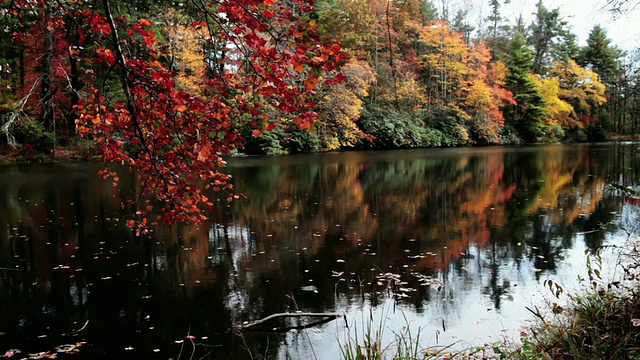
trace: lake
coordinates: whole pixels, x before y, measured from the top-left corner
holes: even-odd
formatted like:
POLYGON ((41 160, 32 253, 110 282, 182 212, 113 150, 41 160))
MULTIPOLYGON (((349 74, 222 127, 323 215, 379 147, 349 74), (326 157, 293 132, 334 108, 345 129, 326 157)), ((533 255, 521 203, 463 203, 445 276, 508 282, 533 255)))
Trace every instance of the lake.
POLYGON ((116 359, 340 359, 340 345, 362 339, 363 330, 381 331, 386 342, 405 328, 419 334, 422 347, 452 346, 457 350, 506 338, 516 341, 534 317, 526 308, 556 300, 544 283, 548 278, 568 289, 579 288, 578 276, 586 277, 585 250, 623 242, 626 236, 620 225, 637 209, 607 187, 611 183, 636 186, 640 169, 639 144, 628 143, 590 144, 353 152, 229 159, 227 171, 232 175, 236 190, 247 198, 227 203, 222 193, 208 223, 156 228, 150 237, 137 238, 124 224, 132 211, 127 202, 139 195, 135 177, 120 167, 120 181, 117 187, 95 176, 103 164, 79 163, 12 165, 0 167, 0 355, 11 349, 20 349, 22 357, 42 352, 42 357, 60 350, 59 358, 116 359), (305 324, 302 319, 275 320, 241 334, 237 326, 281 312, 341 313, 344 317, 305 329, 277 330, 305 324))

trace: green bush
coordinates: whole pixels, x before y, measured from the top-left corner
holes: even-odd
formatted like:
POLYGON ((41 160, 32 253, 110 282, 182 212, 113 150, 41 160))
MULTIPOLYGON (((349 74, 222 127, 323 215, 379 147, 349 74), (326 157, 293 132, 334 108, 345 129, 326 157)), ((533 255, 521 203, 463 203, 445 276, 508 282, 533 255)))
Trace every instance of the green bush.
POLYGON ((586 142, 589 140, 589 136, 585 130, 583 129, 571 129, 573 130, 569 130, 564 134, 566 134, 565 139, 569 141, 582 142, 586 142))
POLYGON ((241 134, 245 140, 243 149, 241 151, 250 155, 261 155, 280 154, 286 151, 282 145, 283 132, 281 128, 277 127, 272 131, 264 131, 261 136, 257 138, 252 135, 253 130, 250 126, 246 126, 241 130, 241 134))
POLYGON ((559 124, 552 124, 548 129, 548 137, 550 141, 555 142, 563 140, 565 137, 565 132, 561 125, 559 124))
POLYGON ((290 151, 296 153, 310 153, 315 152, 321 149, 322 145, 321 140, 317 131, 298 130, 292 132, 291 137, 287 144, 290 151))
POLYGON ((425 124, 440 134, 440 146, 452 147, 469 144, 470 140, 468 130, 465 125, 460 113, 457 109, 444 106, 438 106, 422 111, 419 115, 425 124))
POLYGON ((596 125, 595 126, 591 126, 587 129, 588 137, 590 141, 598 142, 607 141, 608 139, 608 135, 606 131, 602 126, 596 125))
POLYGON ((375 137, 371 144, 372 147, 385 149, 394 148, 437 147, 442 145, 443 134, 439 131, 425 126, 423 121, 409 113, 391 109, 368 108, 363 111, 361 117, 357 123, 361 130, 366 133, 375 137))

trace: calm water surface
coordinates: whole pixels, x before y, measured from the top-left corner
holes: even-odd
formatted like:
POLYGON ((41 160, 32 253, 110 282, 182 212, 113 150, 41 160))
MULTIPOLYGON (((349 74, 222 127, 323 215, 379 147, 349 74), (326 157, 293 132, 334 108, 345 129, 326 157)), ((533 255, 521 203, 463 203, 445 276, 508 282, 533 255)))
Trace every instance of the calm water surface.
POLYGON ((94 176, 102 165, 81 163, 0 167, 0 356, 10 349, 21 349, 24 354, 55 350, 56 346, 84 342, 73 358, 204 359, 338 359, 341 344, 361 334, 368 323, 388 340, 405 325, 421 336, 423 347, 455 344, 460 348, 495 341, 505 336, 516 338, 533 316, 524 307, 543 303, 551 296, 542 283, 549 278, 571 288, 584 270, 584 250, 621 241, 623 234, 618 224, 633 207, 607 189, 609 182, 636 185, 640 167, 637 144, 601 144, 528 147, 334 153, 260 158, 233 158, 228 163, 237 190, 248 198, 228 204, 220 199, 209 223, 156 229, 151 238, 137 238, 123 225, 130 210, 126 204, 138 192, 134 176, 123 171, 118 188, 94 176), (314 328, 277 333, 268 330, 296 323, 269 322, 260 332, 234 333, 234 326, 276 313, 296 311, 342 313, 344 318, 314 328), (392 290, 388 285, 391 278, 399 280, 392 290))

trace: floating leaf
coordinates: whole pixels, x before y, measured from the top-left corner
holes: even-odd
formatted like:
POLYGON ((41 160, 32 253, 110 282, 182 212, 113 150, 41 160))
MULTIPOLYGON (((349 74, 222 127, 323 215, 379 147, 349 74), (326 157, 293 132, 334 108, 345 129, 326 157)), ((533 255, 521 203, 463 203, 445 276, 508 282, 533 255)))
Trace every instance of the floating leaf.
POLYGON ((10 349, 6 351, 4 355, 0 356, 4 358, 9 358, 14 356, 15 355, 20 354, 22 351, 18 349, 10 349))

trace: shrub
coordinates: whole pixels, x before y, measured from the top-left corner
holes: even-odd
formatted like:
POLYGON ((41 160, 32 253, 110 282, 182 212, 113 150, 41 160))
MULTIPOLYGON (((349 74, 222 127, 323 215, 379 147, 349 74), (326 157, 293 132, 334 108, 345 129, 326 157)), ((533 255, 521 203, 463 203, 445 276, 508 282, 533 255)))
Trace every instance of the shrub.
POLYGON ((410 113, 391 109, 368 108, 364 110, 361 117, 358 122, 359 127, 367 134, 376 138, 372 141, 372 146, 376 148, 404 148, 427 147, 437 147, 442 145, 443 134, 436 129, 426 127, 421 119, 417 118, 410 113))
POLYGON ((264 131, 260 137, 256 138, 252 135, 252 130, 248 125, 241 130, 241 135, 245 138, 243 152, 250 155, 259 155, 280 154, 284 152, 284 149, 281 143, 281 139, 283 135, 281 128, 277 128, 272 131, 264 131))
POLYGON ((297 153, 310 153, 315 152, 321 149, 321 141, 319 135, 316 131, 298 130, 292 133, 287 145, 288 149, 292 152, 297 153))

